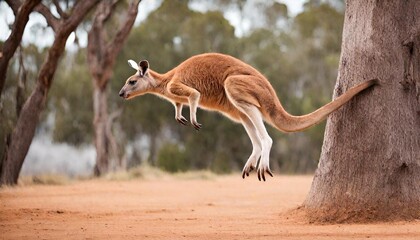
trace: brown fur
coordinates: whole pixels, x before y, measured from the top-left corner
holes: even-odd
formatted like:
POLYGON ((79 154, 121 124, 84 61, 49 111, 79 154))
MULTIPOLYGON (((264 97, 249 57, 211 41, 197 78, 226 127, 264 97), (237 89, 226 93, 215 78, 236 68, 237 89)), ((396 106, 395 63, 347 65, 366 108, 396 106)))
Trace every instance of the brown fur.
MULTIPOLYGON (((208 53, 194 56, 188 59, 175 68, 165 74, 159 74, 153 71, 149 70, 149 74, 156 82, 156 86, 145 89, 141 89, 130 94, 129 98, 146 93, 153 93, 165 98, 175 103, 188 104, 188 97, 198 92, 200 95, 199 103, 200 107, 221 112, 236 122, 240 121, 241 112, 236 108, 228 98, 226 94, 226 90, 239 102, 253 105, 257 107, 263 115, 265 120, 279 130, 286 132, 293 132, 303 130, 323 120, 332 112, 337 109, 352 98, 356 94, 374 84, 377 80, 372 80, 362 83, 351 89, 338 98, 328 104, 309 114, 302 116, 293 116, 287 113, 283 108, 273 88, 269 82, 264 76, 251 66, 233 57, 221 54, 213 53, 208 53)), ((133 75, 127 81, 141 78, 137 75, 133 75)))
POLYGON ((279 130, 286 132, 301 131, 319 122, 352 98, 353 96, 377 82, 377 80, 366 81, 352 88, 338 98, 315 111, 303 116, 293 116, 287 113, 283 108, 273 88, 265 77, 251 66, 233 57, 221 54, 209 53, 191 57, 172 70, 164 74, 160 74, 148 69, 148 61, 142 61, 138 64, 129 59, 129 64, 138 71, 135 75, 131 76, 120 91, 120 96, 129 99, 147 93, 152 93, 167 99, 175 105, 175 119, 182 124, 186 125, 188 121, 182 116, 182 105, 190 105, 190 122, 198 131, 201 127, 196 118, 196 111, 199 106, 203 108, 220 112, 237 122, 241 122, 250 137, 253 147, 251 154, 243 169, 242 176, 248 176, 251 171, 257 167, 258 160, 260 160, 257 171, 258 178, 265 180, 265 173, 273 176, 269 166, 269 156, 272 144, 272 140, 266 131, 263 120, 271 124, 279 130))

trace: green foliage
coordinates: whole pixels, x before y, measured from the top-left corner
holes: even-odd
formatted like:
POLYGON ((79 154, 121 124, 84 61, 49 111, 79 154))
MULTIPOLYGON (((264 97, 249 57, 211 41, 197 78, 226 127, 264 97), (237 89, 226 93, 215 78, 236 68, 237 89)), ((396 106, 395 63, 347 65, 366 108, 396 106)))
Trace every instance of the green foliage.
POLYGON ((189 169, 189 165, 188 160, 185 155, 185 151, 181 150, 180 146, 176 144, 168 143, 163 146, 160 151, 157 158, 157 166, 162 169, 169 172, 174 172, 185 171, 189 169))
POLYGON ((86 63, 86 53, 83 49, 76 53, 68 53, 64 60, 60 64, 57 70, 56 81, 51 90, 50 101, 50 108, 55 117, 55 125, 53 131, 53 140, 57 142, 66 142, 77 146, 83 144, 92 142, 93 129, 92 126, 93 117, 92 88, 90 76, 87 68, 87 64, 79 64, 86 63))
POLYGON ((205 13, 192 13, 190 18, 181 26, 184 30, 178 37, 179 44, 175 43, 175 47, 179 52, 189 56, 206 52, 220 52, 229 54, 233 54, 235 51, 235 46, 234 41, 236 40, 234 34, 234 29, 220 12, 209 12, 205 13))
POLYGON ((265 12, 265 16, 267 24, 270 28, 276 27, 277 24, 280 19, 286 19, 289 17, 288 14, 288 10, 287 5, 282 3, 277 2, 273 2, 271 6, 267 7, 264 12, 265 12))
POLYGON ((232 167, 229 160, 228 154, 225 152, 218 152, 211 164, 210 169, 214 172, 220 174, 224 174, 229 173, 232 171, 232 167))

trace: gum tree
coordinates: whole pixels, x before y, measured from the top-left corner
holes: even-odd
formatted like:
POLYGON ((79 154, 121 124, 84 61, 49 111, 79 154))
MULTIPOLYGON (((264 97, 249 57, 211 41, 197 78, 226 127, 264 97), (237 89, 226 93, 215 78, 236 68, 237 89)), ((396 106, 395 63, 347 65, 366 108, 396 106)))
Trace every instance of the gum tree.
POLYGON ((380 79, 380 85, 363 93, 332 115, 328 120, 319 164, 311 188, 303 207, 313 221, 353 222, 357 221, 414 219, 420 217, 420 63, 420 20, 418 16, 420 9, 420 2, 416 0, 399 1, 347 0, 346 6, 341 55, 339 66, 339 73, 334 93, 335 98, 354 85, 365 80, 376 78, 380 79))
MULTIPOLYGON (((76 1, 72 7, 65 12, 57 1, 53 1, 59 15, 59 17, 54 16, 48 7, 42 4, 38 4, 36 8, 46 19, 48 24, 53 30, 55 34, 55 38, 53 43, 49 50, 37 77, 35 86, 29 97, 25 102, 20 112, 15 126, 6 143, 0 171, 0 185, 7 184, 16 184, 20 171, 36 130, 40 115, 45 107, 48 93, 54 79, 54 76, 60 57, 64 54, 66 42, 69 36, 83 20, 92 8, 100 1, 96 0, 86 0, 82 1, 76 1)), ((20 7, 24 5, 19 1, 8 1, 9 5, 13 10, 15 14, 19 12, 20 7)))
POLYGON ((94 141, 96 149, 96 165, 93 173, 98 176, 108 172, 113 162, 119 167, 123 166, 122 158, 118 153, 118 147, 112 132, 112 122, 119 114, 119 110, 108 115, 108 106, 107 102, 108 98, 107 90, 108 83, 112 75, 117 56, 129 34, 138 13, 138 6, 141 0, 132 1, 129 5, 124 20, 113 24, 112 14, 116 15, 117 4, 122 1, 114 0, 105 0, 100 3, 95 14, 91 29, 88 35, 88 62, 93 84, 93 104, 94 116, 93 125, 95 133, 94 141), (111 28, 116 28, 118 31, 111 31, 111 28))

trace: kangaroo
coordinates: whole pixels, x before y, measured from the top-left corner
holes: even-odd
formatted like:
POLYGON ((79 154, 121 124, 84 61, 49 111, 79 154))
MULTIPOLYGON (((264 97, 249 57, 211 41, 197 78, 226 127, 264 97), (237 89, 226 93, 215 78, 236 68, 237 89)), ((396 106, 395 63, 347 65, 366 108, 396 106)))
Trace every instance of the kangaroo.
POLYGON ((235 122, 241 123, 249 136, 253 147, 252 152, 245 165, 242 172, 242 177, 248 176, 251 171, 257 168, 257 175, 259 180, 265 180, 265 173, 273 177, 269 164, 269 156, 272 144, 272 140, 265 127, 264 121, 283 132, 291 132, 302 131, 323 120, 331 113, 340 107, 361 91, 377 83, 377 79, 366 81, 352 88, 328 104, 309 114, 301 116, 292 116, 284 110, 273 88, 267 79, 258 71, 251 66, 231 56, 215 53, 207 53, 194 56, 184 61, 178 66, 164 74, 160 74, 150 69, 148 60, 142 60, 138 64, 132 60, 128 60, 129 65, 138 72, 129 77, 119 93, 122 98, 129 99, 148 93, 162 97, 173 103, 175 110, 175 120, 186 126, 188 121, 182 114, 183 105, 188 105, 190 109, 190 122, 197 131, 203 127, 197 120, 196 113, 198 107, 209 110, 220 112, 235 122))

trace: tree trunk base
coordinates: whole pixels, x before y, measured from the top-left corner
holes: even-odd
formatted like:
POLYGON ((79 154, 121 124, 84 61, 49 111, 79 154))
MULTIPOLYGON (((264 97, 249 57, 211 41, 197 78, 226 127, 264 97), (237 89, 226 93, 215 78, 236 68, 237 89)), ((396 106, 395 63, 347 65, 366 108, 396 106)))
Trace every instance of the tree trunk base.
POLYGON ((368 223, 383 222, 406 221, 420 220, 420 209, 418 204, 414 204, 409 206, 405 206, 395 207, 395 205, 391 207, 383 206, 362 207, 358 206, 342 205, 338 206, 315 208, 308 207, 304 205, 292 210, 288 214, 288 218, 308 223, 321 224, 332 224, 355 223, 368 223))

